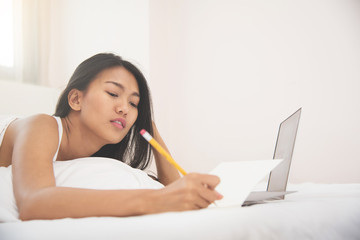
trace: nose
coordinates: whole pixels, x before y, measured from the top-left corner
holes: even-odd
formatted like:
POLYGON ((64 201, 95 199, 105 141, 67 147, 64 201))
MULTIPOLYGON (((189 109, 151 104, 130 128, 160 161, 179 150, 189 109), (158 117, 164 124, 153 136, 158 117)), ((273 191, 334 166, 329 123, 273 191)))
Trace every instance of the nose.
POLYGON ((129 110, 129 108, 127 104, 126 105, 126 101, 119 101, 116 105, 115 109, 116 113, 122 113, 123 115, 127 115, 129 110))

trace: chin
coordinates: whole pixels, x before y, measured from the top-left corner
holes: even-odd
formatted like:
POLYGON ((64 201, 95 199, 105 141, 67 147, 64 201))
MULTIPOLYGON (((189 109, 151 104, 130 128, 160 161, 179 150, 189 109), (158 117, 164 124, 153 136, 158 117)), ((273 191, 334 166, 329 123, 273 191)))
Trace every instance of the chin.
POLYGON ((126 136, 129 132, 129 131, 124 132, 124 131, 121 132, 117 132, 115 135, 113 131, 110 135, 107 136, 108 144, 116 144, 122 141, 126 136))
POLYGON ((110 144, 116 144, 120 142, 124 139, 126 135, 125 135, 123 136, 122 136, 112 139, 112 143, 110 144))
POLYGON ((117 144, 123 140, 123 138, 119 138, 115 139, 111 139, 108 144, 117 144))

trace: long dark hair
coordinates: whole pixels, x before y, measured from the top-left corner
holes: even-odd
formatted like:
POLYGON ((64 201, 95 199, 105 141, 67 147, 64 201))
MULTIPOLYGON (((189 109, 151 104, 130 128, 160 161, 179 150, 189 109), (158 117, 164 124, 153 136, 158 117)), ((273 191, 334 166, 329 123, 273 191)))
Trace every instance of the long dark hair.
POLYGON ((152 123, 152 108, 150 92, 145 78, 139 69, 131 63, 122 59, 121 57, 110 53, 100 53, 89 58, 83 62, 76 68, 65 89, 62 93, 58 101, 54 115, 63 118, 67 116, 71 109, 68 100, 68 94, 73 88, 82 91, 86 90, 89 85, 97 76, 101 72, 107 69, 115 67, 123 67, 131 73, 135 78, 139 87, 140 99, 138 106, 138 116, 136 121, 122 141, 116 144, 109 144, 104 146, 92 156, 113 158, 126 163, 135 168, 144 169, 149 165, 151 158, 151 149, 148 143, 142 137, 139 133, 141 129, 146 129, 151 134, 153 134, 152 123))

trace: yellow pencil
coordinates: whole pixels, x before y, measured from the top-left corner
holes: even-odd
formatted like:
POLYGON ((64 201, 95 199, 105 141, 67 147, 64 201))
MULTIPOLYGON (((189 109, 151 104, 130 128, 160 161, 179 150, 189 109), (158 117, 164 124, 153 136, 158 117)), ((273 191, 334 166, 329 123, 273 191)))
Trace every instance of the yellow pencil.
POLYGON ((180 167, 165 149, 149 134, 146 130, 142 129, 140 132, 140 133, 153 147, 169 161, 177 170, 181 172, 181 174, 185 176, 187 174, 184 170, 184 169, 180 167))

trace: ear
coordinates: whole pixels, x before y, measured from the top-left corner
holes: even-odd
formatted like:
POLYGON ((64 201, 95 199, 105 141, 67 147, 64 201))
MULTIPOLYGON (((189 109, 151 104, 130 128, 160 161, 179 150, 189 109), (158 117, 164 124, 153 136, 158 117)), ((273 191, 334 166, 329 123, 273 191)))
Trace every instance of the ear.
POLYGON ((68 100, 69 106, 70 106, 72 110, 76 111, 80 111, 81 110, 81 106, 83 94, 83 92, 77 89, 73 89, 69 92, 68 96, 68 100))

